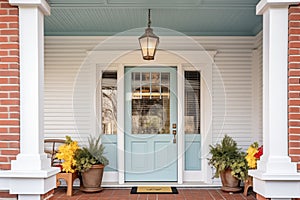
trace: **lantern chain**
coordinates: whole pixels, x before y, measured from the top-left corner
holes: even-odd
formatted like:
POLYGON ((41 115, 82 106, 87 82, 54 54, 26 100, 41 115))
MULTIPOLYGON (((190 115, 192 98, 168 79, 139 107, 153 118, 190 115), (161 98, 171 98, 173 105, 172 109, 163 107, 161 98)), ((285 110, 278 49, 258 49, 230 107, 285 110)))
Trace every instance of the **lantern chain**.
POLYGON ((150 15, 151 9, 148 9, 148 28, 150 28, 151 22, 150 15))

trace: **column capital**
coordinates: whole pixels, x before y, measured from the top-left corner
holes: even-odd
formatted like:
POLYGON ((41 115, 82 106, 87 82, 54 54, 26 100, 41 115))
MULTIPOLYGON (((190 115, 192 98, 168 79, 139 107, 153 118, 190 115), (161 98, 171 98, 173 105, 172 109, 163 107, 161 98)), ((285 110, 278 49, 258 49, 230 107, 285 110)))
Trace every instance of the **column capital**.
POLYGON ((275 7, 284 8, 284 7, 288 8, 289 5, 294 4, 299 4, 300 2, 299 0, 262 0, 257 4, 256 9, 256 13, 257 15, 261 15, 267 10, 271 7, 275 7))
POLYGON ((18 6, 29 7, 35 6, 39 8, 45 16, 46 15, 50 15, 50 7, 47 1, 45 0, 9 0, 9 3, 12 5, 18 6))

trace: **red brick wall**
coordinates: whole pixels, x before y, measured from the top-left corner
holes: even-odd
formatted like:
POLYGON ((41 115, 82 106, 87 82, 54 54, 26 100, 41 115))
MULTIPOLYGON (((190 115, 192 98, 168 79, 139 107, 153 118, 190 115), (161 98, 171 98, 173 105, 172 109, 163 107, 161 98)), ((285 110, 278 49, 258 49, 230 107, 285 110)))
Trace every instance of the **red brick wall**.
POLYGON ((289 154, 293 162, 298 163, 298 170, 300 170, 300 5, 290 6, 289 11, 289 57, 288 59, 289 63, 288 67, 289 79, 288 81, 289 85, 289 130, 289 154))
POLYGON ((16 159, 16 156, 19 152, 20 145, 19 141, 20 135, 20 111, 19 72, 19 57, 18 14, 18 7, 12 7, 8 2, 8 0, 0 0, 0 170, 6 170, 10 169, 10 161, 16 159))

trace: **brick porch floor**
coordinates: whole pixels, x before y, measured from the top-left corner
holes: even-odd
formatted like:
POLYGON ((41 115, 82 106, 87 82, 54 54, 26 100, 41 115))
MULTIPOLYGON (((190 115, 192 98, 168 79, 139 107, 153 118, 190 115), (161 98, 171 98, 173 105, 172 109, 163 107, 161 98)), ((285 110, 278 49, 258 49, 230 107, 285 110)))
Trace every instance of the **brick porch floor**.
POLYGON ((85 193, 81 192, 78 188, 75 188, 73 192, 73 196, 71 197, 66 196, 66 188, 60 187, 55 190, 53 200, 96 200, 255 200, 255 194, 251 191, 249 195, 246 197, 241 193, 230 194, 223 192, 219 189, 198 189, 178 188, 179 194, 162 194, 158 195, 154 194, 130 194, 130 188, 122 189, 115 189, 105 188, 102 192, 98 193, 85 193))

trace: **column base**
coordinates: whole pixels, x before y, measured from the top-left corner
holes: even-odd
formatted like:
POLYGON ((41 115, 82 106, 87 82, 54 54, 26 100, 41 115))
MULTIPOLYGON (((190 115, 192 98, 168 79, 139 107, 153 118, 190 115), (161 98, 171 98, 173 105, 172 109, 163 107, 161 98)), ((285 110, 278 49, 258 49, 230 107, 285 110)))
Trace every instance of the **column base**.
POLYGON ((260 195, 266 198, 285 199, 295 198, 299 198, 300 196, 300 173, 281 173, 281 174, 266 172, 259 170, 249 170, 249 175, 253 176, 253 190, 260 195))
POLYGON ((10 194, 18 194, 25 198, 28 196, 45 194, 52 189, 56 188, 56 174, 60 172, 59 168, 54 167, 44 170, 14 170, 0 171, 0 184, 1 188, 9 190, 10 194))

